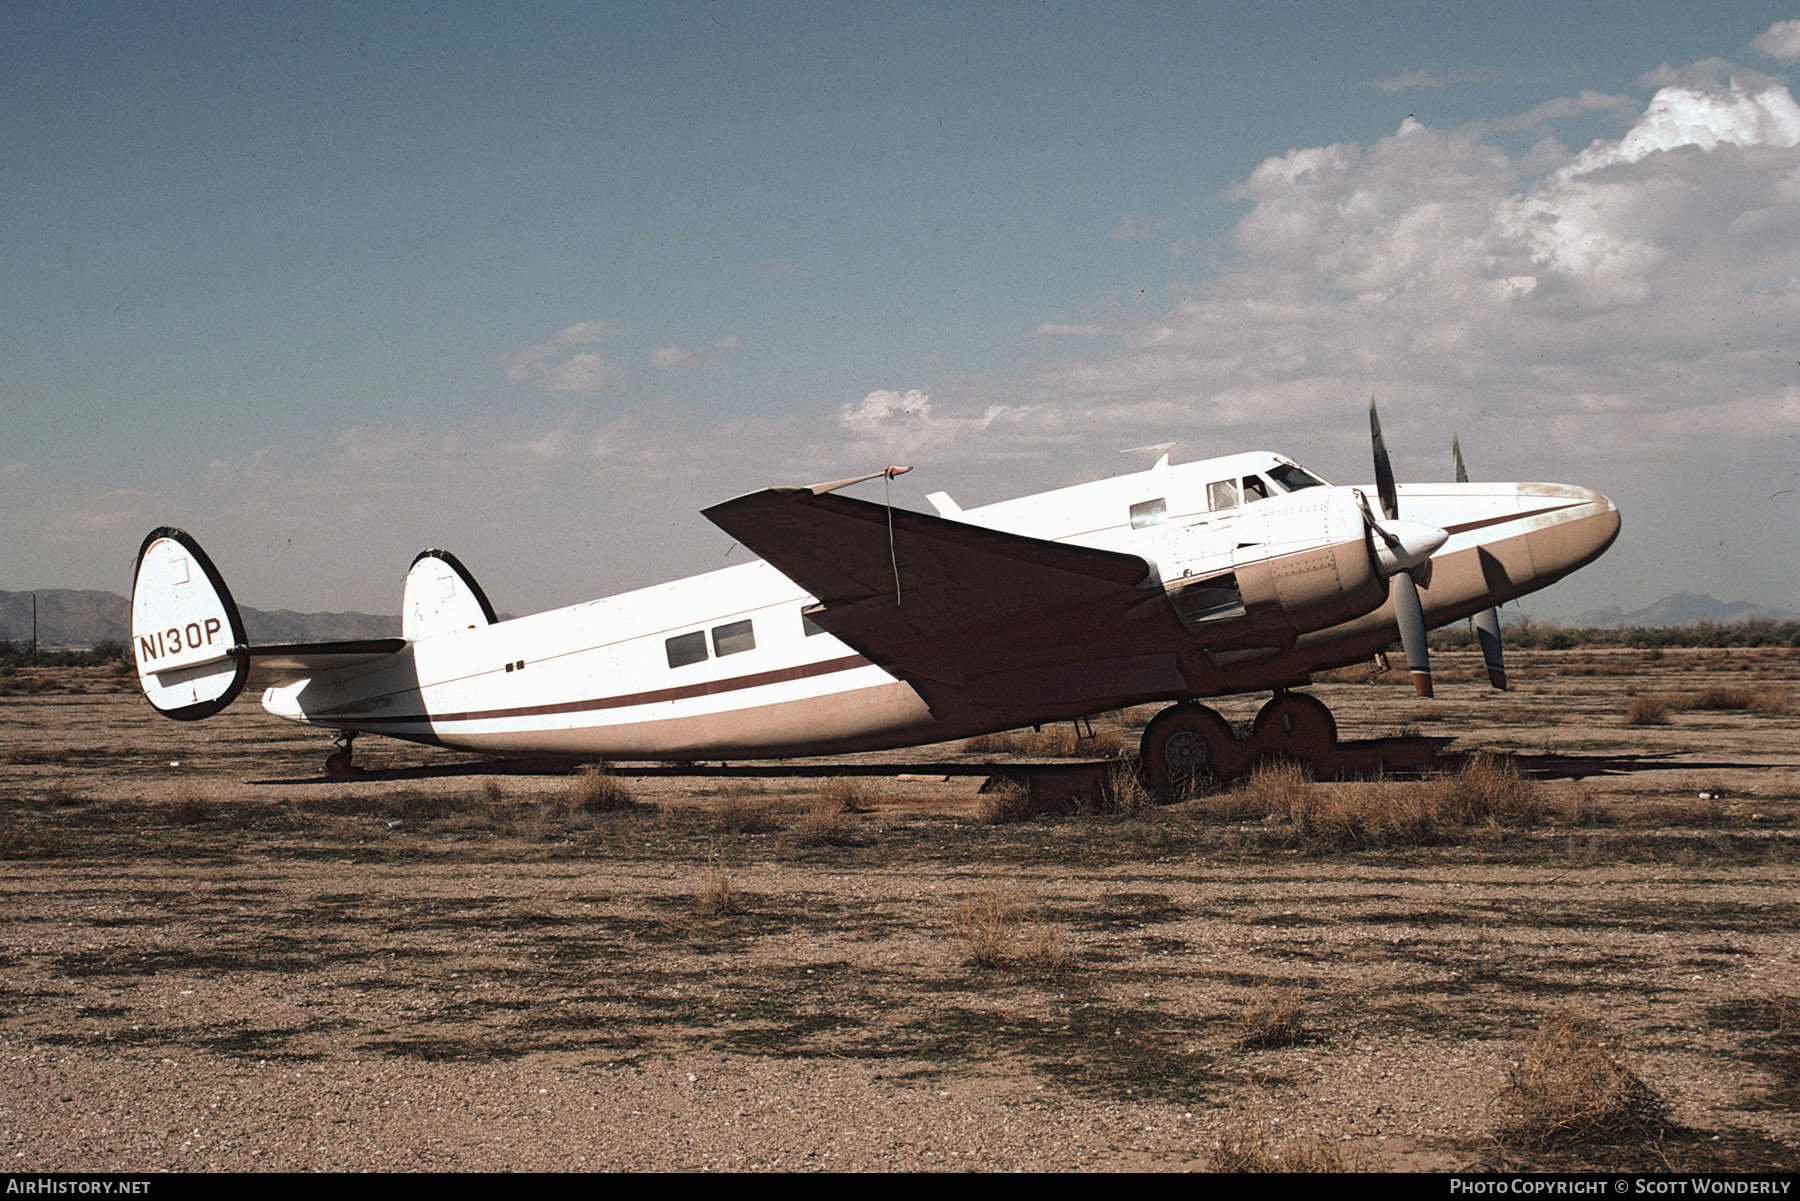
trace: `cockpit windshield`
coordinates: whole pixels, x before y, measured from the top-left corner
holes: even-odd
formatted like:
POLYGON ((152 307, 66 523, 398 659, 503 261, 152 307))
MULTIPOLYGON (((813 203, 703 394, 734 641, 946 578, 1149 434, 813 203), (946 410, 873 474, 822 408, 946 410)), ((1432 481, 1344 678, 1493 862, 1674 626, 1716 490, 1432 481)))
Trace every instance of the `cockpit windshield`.
POLYGON ((1290 492, 1317 486, 1324 486, 1324 481, 1296 465, 1281 463, 1268 468, 1267 475, 1285 491, 1290 492))

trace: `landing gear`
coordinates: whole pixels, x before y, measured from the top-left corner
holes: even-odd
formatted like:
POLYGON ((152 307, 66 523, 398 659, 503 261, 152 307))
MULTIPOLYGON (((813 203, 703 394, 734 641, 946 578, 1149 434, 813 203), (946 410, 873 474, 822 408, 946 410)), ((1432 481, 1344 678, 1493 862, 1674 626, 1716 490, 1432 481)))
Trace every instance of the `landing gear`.
POLYGON ((1259 711, 1253 723, 1252 748, 1260 755, 1299 762, 1319 773, 1331 767, 1336 754, 1337 730, 1335 720, 1327 706, 1311 695, 1283 691, 1278 692, 1259 711))
POLYGON ((1301 763, 1321 775, 1335 766, 1337 727, 1329 708, 1310 695, 1279 690, 1256 714, 1249 743, 1238 740, 1228 722, 1211 708, 1183 702, 1161 712, 1147 726, 1141 740, 1141 766, 1147 787, 1163 799, 1175 799, 1198 785, 1229 782, 1244 773, 1256 760, 1283 760, 1301 763))
POLYGON ((341 733, 336 740, 336 744, 339 748, 327 757, 325 764, 325 773, 329 779, 346 779, 359 777, 365 773, 353 763, 353 741, 357 731, 349 730, 341 733))
POLYGON ((1215 711, 1204 706, 1182 703, 1163 711, 1147 725, 1141 741, 1141 764, 1147 787, 1161 798, 1176 799, 1179 794, 1200 784, 1228 781, 1244 769, 1248 749, 1236 737, 1230 725, 1215 711))

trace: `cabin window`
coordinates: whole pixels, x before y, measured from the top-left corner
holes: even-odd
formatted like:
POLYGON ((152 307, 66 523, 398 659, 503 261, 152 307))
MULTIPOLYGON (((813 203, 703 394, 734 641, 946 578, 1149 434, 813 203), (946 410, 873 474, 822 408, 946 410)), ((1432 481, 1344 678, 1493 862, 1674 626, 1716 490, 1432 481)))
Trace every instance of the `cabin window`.
POLYGON ((1238 503, 1238 485, 1232 480, 1224 480, 1208 484, 1208 501, 1210 510, 1218 510, 1236 507, 1238 503))
POLYGON ((807 612, 807 606, 803 606, 801 614, 804 636, 809 637, 826 633, 825 629, 818 624, 807 612))
POLYGON ((1129 511, 1131 528, 1139 529, 1162 524, 1165 518, 1166 508, 1165 498, 1158 498, 1131 505, 1129 511))
POLYGON ((1247 504, 1259 500, 1267 499, 1269 494, 1268 487, 1259 476, 1248 476, 1243 478, 1242 485, 1242 492, 1243 502, 1247 504))
POLYGON ((667 638, 665 644, 669 666, 675 668, 703 661, 708 657, 705 632, 696 631, 690 633, 667 638))
POLYGON ((719 657, 755 649, 755 640, 751 621, 746 620, 712 628, 712 638, 714 654, 719 657))

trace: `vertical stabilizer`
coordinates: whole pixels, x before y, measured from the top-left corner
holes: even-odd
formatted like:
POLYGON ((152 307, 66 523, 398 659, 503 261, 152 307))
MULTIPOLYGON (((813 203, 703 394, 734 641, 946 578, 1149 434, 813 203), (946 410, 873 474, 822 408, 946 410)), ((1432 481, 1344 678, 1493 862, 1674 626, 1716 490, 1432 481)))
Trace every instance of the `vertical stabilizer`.
POLYGON ((214 565, 196 541, 184 531, 166 526, 150 533, 139 550, 132 593, 132 642, 140 683, 148 700, 162 714, 182 721, 206 718, 227 706, 241 690, 248 675, 247 642, 239 612, 214 565))
POLYGON ((468 630, 496 623, 497 617, 483 590, 455 556, 444 550, 429 549, 416 556, 406 577, 403 589, 402 635, 407 641, 468 630))

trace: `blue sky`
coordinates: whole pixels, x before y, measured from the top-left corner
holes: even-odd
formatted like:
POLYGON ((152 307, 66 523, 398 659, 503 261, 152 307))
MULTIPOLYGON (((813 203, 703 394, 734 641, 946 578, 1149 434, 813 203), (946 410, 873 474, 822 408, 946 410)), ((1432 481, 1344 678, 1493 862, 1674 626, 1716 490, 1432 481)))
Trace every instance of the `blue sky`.
POLYGON ((1364 403, 1379 396, 1401 479, 1442 477, 1454 428, 1477 475, 1584 482, 1620 501, 1626 533, 1604 561, 1525 605, 1546 616, 1642 605, 1680 588, 1800 609, 1794 556, 1800 240, 1800 121, 1787 78, 1800 53, 1799 10, 1764 4, 817 5, 661 3, 575 5, 9 5, 0 15, 0 329, 0 587, 127 587, 131 554, 152 525, 183 524, 209 547, 241 601, 262 607, 393 611, 411 553, 430 544, 455 550, 505 610, 525 612, 718 566, 730 545, 696 510, 747 489, 914 462, 897 500, 945 488, 969 505, 1146 465, 1118 451, 1174 439, 1176 460, 1257 447, 1281 450, 1344 483, 1369 478, 1364 403))

